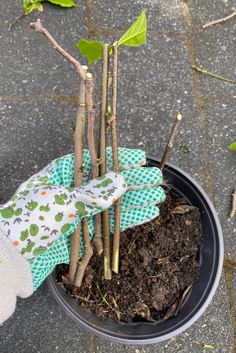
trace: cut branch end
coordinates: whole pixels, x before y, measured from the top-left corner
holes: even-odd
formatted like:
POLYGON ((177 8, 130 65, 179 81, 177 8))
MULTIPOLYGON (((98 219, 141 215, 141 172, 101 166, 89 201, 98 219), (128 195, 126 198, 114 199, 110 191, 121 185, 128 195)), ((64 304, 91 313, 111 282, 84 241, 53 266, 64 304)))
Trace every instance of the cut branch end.
POLYGON ((174 141, 177 133, 177 130, 181 121, 182 121, 182 115, 178 112, 175 119, 169 139, 168 143, 165 150, 164 154, 160 163, 159 169, 162 171, 163 171, 165 165, 168 159, 169 155, 173 148, 174 141))
POLYGON ((229 217, 231 219, 235 216, 236 210, 236 189, 235 189, 232 195, 232 204, 231 211, 229 217))

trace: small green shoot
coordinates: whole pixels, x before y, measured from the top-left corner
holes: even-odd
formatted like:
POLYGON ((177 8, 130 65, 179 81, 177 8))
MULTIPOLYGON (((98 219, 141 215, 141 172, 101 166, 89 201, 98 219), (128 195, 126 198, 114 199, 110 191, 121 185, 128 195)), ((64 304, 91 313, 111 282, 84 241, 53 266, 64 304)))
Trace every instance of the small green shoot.
MULTIPOLYGON (((146 42, 147 25, 146 14, 143 10, 136 20, 131 26, 123 35, 118 41, 117 44, 119 46, 125 46, 136 47, 141 45, 146 42)), ((80 51, 82 55, 88 59, 88 64, 92 64, 97 61, 101 59, 102 55, 102 51, 103 43, 99 41, 92 41, 85 39, 80 39, 76 46, 80 51)), ((109 55, 112 56, 112 45, 109 48, 109 55)))
POLYGON ((96 284, 96 288, 98 292, 102 299, 101 303, 98 305, 102 305, 103 302, 105 302, 110 309, 115 312, 116 311, 109 303, 106 299, 107 295, 107 293, 103 294, 97 282, 96 284))
POLYGON ((58 5, 65 8, 77 6, 77 4, 73 1, 75 0, 23 0, 22 2, 22 6, 24 11, 13 20, 9 25, 9 30, 20 20, 24 17, 28 15, 35 10, 37 10, 41 12, 44 11, 43 2, 49 2, 55 5, 58 5))
POLYGON ((210 344, 203 344, 203 348, 206 349, 214 349, 214 346, 210 344))
POLYGON ((183 153, 185 153, 185 154, 190 152, 188 147, 185 145, 181 145, 180 147, 180 151, 183 153))
POLYGON ((236 151, 236 140, 234 141, 230 144, 227 146, 229 150, 236 151))
POLYGON ((46 1, 47 2, 49 2, 55 5, 58 5, 62 7, 72 7, 76 6, 76 2, 75 4, 74 0, 23 0, 22 5, 24 12, 25 15, 27 15, 31 13, 32 11, 36 10, 43 11, 43 7, 42 3, 46 1))

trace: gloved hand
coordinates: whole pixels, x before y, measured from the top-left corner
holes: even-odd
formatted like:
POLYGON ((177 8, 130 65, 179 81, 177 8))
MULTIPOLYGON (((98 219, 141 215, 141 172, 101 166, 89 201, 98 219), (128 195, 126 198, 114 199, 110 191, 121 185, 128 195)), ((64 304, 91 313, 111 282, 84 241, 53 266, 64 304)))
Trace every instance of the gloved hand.
MULTIPOLYGON (((119 148, 118 152, 120 173, 124 178, 128 189, 122 198, 121 205, 121 231, 134 226, 150 221, 159 215, 159 210, 157 204, 164 201, 165 195, 163 188, 159 185, 163 183, 161 171, 157 168, 146 168, 142 167, 146 162, 146 156, 144 151, 135 149, 119 148)), ((42 255, 31 261, 31 270, 33 275, 34 289, 37 289, 44 280, 54 269, 57 264, 64 263, 69 263, 69 248, 70 240, 69 235, 78 227, 78 222, 75 222, 65 236, 61 237, 42 255)), ((74 158, 73 154, 69 154, 54 161, 40 173, 48 173, 50 181, 53 184, 69 187, 73 186, 74 174, 74 158)), ((87 183, 91 167, 91 162, 90 155, 88 150, 84 150, 83 156, 84 162, 84 177, 83 182, 87 183)), ((106 151, 106 156, 107 170, 112 169, 112 151, 110 147, 106 151)), ((94 236, 94 226, 93 217, 88 219, 90 239, 94 236)), ((114 210, 112 206, 109 210, 111 230, 113 233, 114 225, 114 210)), ((81 237, 80 252, 79 257, 83 256, 83 242, 81 237)))
MULTIPOLYGON (((69 246, 70 240, 69 236, 78 226, 84 216, 88 217, 90 239, 94 234, 93 215, 107 208, 128 189, 121 201, 121 230, 146 222, 156 217, 160 213, 156 204, 163 201, 165 197, 163 189, 158 185, 162 183, 162 174, 158 168, 143 168, 145 161, 145 151, 119 148, 119 157, 120 175, 110 171, 104 176, 88 182, 88 177, 91 166, 91 159, 88 151, 84 149, 84 174, 83 185, 77 188, 73 188, 74 158, 72 154, 56 159, 40 172, 34 175, 27 181, 23 183, 8 203, 0 207, 0 238, 0 242, 6 247, 10 257, 15 256, 16 263, 9 258, 5 262, 10 262, 11 272, 17 273, 17 284, 14 295, 25 297, 31 294, 54 269, 58 263, 69 263, 69 246), (30 283, 30 274, 33 281, 27 290, 23 280, 30 283), (8 240, 7 245, 3 236, 7 236, 8 240), (22 273, 22 267, 28 273, 22 273)), ((107 166, 109 170, 112 165, 112 153, 110 148, 107 148, 107 166)), ((113 210, 112 206, 109 210, 110 216, 111 232, 114 224, 113 210)), ((80 255, 82 255, 83 249, 83 243, 81 239, 80 255)))

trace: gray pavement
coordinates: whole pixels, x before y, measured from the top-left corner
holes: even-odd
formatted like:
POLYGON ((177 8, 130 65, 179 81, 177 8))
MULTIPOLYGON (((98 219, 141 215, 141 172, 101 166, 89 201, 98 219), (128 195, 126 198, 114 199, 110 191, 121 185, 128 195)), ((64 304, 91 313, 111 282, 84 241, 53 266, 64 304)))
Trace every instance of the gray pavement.
POLYGON ((0 203, 8 200, 18 185, 33 173, 39 170, 52 159, 72 151, 72 133, 70 125, 74 118, 78 80, 72 67, 50 47, 44 38, 29 28, 29 22, 39 17, 65 48, 75 56, 80 56, 74 45, 80 37, 113 40, 117 39, 143 8, 147 10, 149 31, 147 46, 135 49, 125 48, 121 51, 119 109, 121 146, 144 148, 149 155, 161 157, 175 112, 180 109, 185 120, 181 127, 176 145, 170 161, 188 172, 201 183, 214 203, 222 224, 225 241, 225 266, 219 287, 212 302, 202 317, 188 330, 175 338, 160 344, 143 347, 133 347, 107 342, 93 336, 76 326, 61 310, 54 301, 45 284, 28 299, 18 301, 16 313, 0 329, 0 353, 48 353, 53 351, 61 353, 98 352, 123 352, 142 353, 165 352, 193 353, 207 352, 203 348, 204 343, 213 344, 215 353, 236 353, 236 315, 235 302, 236 222, 228 220, 231 193, 235 187, 235 176, 236 154, 227 150, 226 146, 236 138, 235 131, 236 86, 192 71, 191 65, 197 65, 231 79, 236 79, 235 33, 236 18, 224 23, 205 30, 201 29, 201 24, 213 19, 219 18, 231 13, 235 4, 233 0, 213 0, 209 2, 202 0, 168 0, 104 1, 80 0, 78 8, 63 11, 47 4, 42 14, 34 13, 20 21, 9 33, 8 24, 20 11, 20 1, 12 0, 7 2, 1 12, 0 31, 1 48, 0 65, 0 181, 0 203), (178 148, 185 143, 191 151, 184 155, 178 148))

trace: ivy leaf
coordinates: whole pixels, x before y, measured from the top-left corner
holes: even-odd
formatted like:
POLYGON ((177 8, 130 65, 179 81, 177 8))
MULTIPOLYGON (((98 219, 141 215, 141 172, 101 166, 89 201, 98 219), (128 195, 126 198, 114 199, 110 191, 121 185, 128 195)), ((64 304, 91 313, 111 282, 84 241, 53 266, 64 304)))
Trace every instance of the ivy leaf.
POLYGON ((229 145, 228 144, 228 149, 235 151, 236 151, 236 140, 234 141, 229 145))
POLYGON ((33 11, 38 9, 38 8, 40 9, 42 5, 41 4, 42 0, 23 0, 22 6, 23 6, 24 11, 25 15, 27 15, 31 13, 33 11))
POLYGON ((80 39, 76 46, 80 51, 82 55, 88 59, 88 64, 91 64, 100 59, 102 56, 103 51, 102 42, 98 41, 92 41, 84 39, 80 39))
POLYGON ((53 4, 58 5, 62 7, 72 7, 76 6, 76 3, 72 0, 44 0, 47 1, 53 4))
POLYGON ((146 15, 145 11, 143 10, 137 19, 131 26, 123 35, 119 40, 118 42, 118 46, 122 45, 125 46, 139 46, 145 43, 146 41, 147 24, 146 15))

